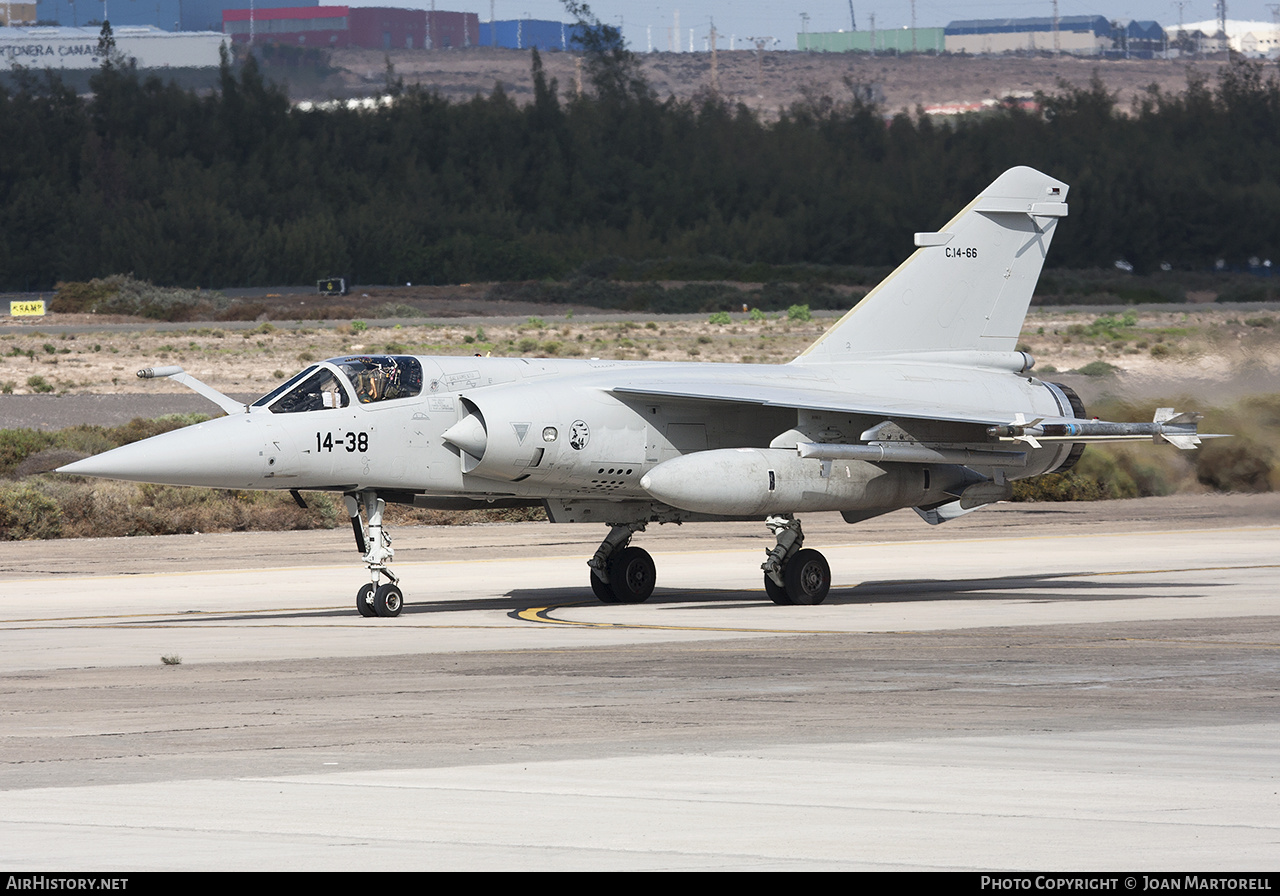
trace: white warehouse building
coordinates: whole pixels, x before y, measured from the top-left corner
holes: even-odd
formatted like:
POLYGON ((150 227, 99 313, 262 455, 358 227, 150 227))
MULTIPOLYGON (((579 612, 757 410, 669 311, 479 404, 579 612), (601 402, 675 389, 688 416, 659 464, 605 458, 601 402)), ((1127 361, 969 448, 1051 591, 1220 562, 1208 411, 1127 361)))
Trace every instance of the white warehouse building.
MULTIPOLYGON (((0 27, 0 71, 21 67, 31 69, 91 69, 100 66, 103 60, 98 47, 100 29, 87 27, 0 27)), ((117 50, 123 57, 135 59, 139 69, 188 68, 206 68, 219 66, 220 50, 227 36, 214 32, 167 32, 152 26, 131 26, 116 29, 113 34, 117 50)))
MULTIPOLYGON (((1280 57, 1280 26, 1273 22, 1234 20, 1226 20, 1225 32, 1229 48, 1246 56, 1274 58, 1280 57)), ((1198 31, 1208 36, 1216 35, 1219 29, 1217 19, 1185 24, 1182 29, 1188 34, 1193 34, 1198 31)), ((1166 29, 1171 39, 1176 38, 1178 29, 1175 27, 1166 29)))

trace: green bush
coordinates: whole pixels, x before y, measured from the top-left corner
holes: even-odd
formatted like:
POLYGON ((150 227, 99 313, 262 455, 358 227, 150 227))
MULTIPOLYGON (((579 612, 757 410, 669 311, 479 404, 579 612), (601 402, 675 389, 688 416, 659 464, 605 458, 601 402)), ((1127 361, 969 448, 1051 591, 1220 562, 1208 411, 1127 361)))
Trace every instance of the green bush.
POLYGON ((19 485, 0 487, 0 540, 23 540, 56 538, 62 535, 62 514, 58 503, 30 484, 23 483, 19 485))
POLYGON ((1094 361, 1079 368, 1075 372, 1084 376, 1099 377, 1113 376, 1119 370, 1115 366, 1103 361, 1094 361))
POLYGON ((1276 468, 1274 452, 1267 446, 1248 436, 1237 435, 1232 438, 1208 441, 1199 451, 1196 466, 1196 476, 1200 482, 1218 491, 1235 492, 1268 492, 1280 485, 1280 476, 1276 468))
POLYGON ((56 436, 46 432, 28 429, 0 429, 0 475, 9 476, 15 467, 28 457, 56 445, 56 436))
POLYGON ((1274 296, 1273 290, 1265 284, 1244 282, 1246 283, 1233 284, 1218 295, 1217 301, 1221 303, 1264 302, 1272 300, 1274 296))
POLYGON ((1090 447, 1081 457, 1075 468, 1063 473, 1053 473, 1027 480, 1020 480, 1014 483, 1014 501, 1045 501, 1050 502, 1102 500, 1139 496, 1139 490, 1133 479, 1116 461, 1115 457, 1090 447))

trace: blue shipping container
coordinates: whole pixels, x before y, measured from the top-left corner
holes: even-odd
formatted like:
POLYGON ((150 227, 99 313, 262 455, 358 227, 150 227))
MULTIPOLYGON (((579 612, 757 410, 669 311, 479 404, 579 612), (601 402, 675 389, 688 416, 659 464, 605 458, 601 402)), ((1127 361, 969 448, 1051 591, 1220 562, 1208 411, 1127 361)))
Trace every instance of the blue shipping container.
POLYGON ((581 44, 575 38, 576 24, 545 20, 517 19, 479 23, 479 47, 493 46, 511 49, 572 50, 582 49, 581 44))

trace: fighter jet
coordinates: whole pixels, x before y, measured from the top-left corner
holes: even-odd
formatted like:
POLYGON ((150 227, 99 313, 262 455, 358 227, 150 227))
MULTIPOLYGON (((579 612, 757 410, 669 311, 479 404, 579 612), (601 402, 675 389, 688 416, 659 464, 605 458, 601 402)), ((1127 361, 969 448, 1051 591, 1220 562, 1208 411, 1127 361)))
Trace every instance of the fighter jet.
POLYGON ((1198 415, 1161 409, 1150 424, 1091 421, 1074 390, 1036 377, 1033 358, 1015 346, 1055 228, 1067 212, 1067 184, 1024 166, 1004 172, 940 231, 915 234, 916 251, 801 355, 784 365, 381 355, 346 356, 315 363, 246 407, 172 366, 142 370, 139 377, 173 377, 215 401, 228 415, 60 467, 63 473, 178 485, 289 490, 298 502, 308 489, 342 493, 369 579, 357 592, 356 607, 363 616, 394 617, 402 611, 403 596, 383 515, 386 502, 445 509, 544 506, 551 523, 602 523, 609 531, 588 564, 591 589, 605 603, 643 603, 656 586, 655 562, 633 539, 650 524, 724 520, 762 520, 775 541, 762 565, 764 591, 776 604, 820 604, 831 588, 831 569, 821 553, 806 547, 798 513, 837 511, 851 524, 907 507, 934 525, 1010 497, 1014 480, 1070 469, 1090 441, 1148 438, 1186 449, 1199 444, 1198 415))

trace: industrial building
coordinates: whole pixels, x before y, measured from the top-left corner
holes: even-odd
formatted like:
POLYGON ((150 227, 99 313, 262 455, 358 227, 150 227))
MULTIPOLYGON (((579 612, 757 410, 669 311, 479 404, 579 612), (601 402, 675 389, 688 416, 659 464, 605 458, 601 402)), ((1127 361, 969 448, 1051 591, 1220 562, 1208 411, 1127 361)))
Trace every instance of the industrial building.
POLYGON ((1134 58, 1154 58, 1164 55, 1169 45, 1164 28, 1154 21, 1139 21, 1135 20, 1130 22, 1124 31, 1123 47, 1118 49, 1122 49, 1125 55, 1134 58))
POLYGON ((1100 55, 1114 46, 1112 25, 1104 16, 1066 16, 1055 19, 1048 17, 953 21, 945 27, 945 51, 952 53, 987 54, 1035 51, 1053 51, 1081 55, 1100 55))
MULTIPOLYGON (((100 66, 103 60, 98 47, 100 28, 94 27, 0 27, 0 58, 4 71, 19 66, 31 69, 91 69, 100 66)), ((124 56, 134 58, 141 69, 171 68, 212 68, 220 65, 220 51, 226 37, 218 32, 192 32, 177 34, 162 31, 152 26, 113 28, 116 50, 124 56)))
POLYGON ((1048 50, 1087 55, 1099 55, 1110 50, 1115 43, 1110 22, 1102 16, 1059 17, 1056 32, 1053 18, 1029 18, 955 21, 942 28, 917 28, 801 33, 797 34, 797 49, 824 52, 910 53, 915 52, 989 54, 1048 50))
POLYGON ((802 51, 835 52, 900 53, 927 52, 942 53, 945 49, 943 28, 903 28, 862 31, 845 31, 805 33, 797 35, 797 48, 802 51))
MULTIPOLYGON (((1273 22, 1234 20, 1227 19, 1224 30, 1216 19, 1188 24, 1183 27, 1187 35, 1200 35, 1195 44, 1204 52, 1229 48, 1246 56, 1272 58, 1280 57, 1280 24, 1273 22)), ((1176 39, 1176 29, 1168 29, 1171 41, 1176 39)))
POLYGON ((33 25, 36 21, 36 3, 6 2, 0 5, 0 20, 5 26, 16 25, 33 25))
MULTIPOLYGON (((89 3, 73 0, 37 0, 36 18, 43 22, 56 22, 63 26, 78 27, 92 22, 110 21, 113 27, 150 25, 168 31, 203 31, 222 32, 222 14, 224 10, 244 5, 247 0, 148 0, 144 3, 133 0, 109 0, 89 3)), ((287 7, 318 6, 318 0, 255 0, 256 10, 287 7)))
POLYGON ((222 30, 237 43, 268 43, 304 47, 395 49, 438 49, 475 46, 479 37, 478 14, 378 7, 322 6, 302 6, 274 9, 227 9, 222 15, 222 30))
POLYGON ((517 19, 480 22, 480 46, 514 49, 563 50, 581 49, 581 44, 575 39, 575 31, 579 26, 551 20, 517 19))

